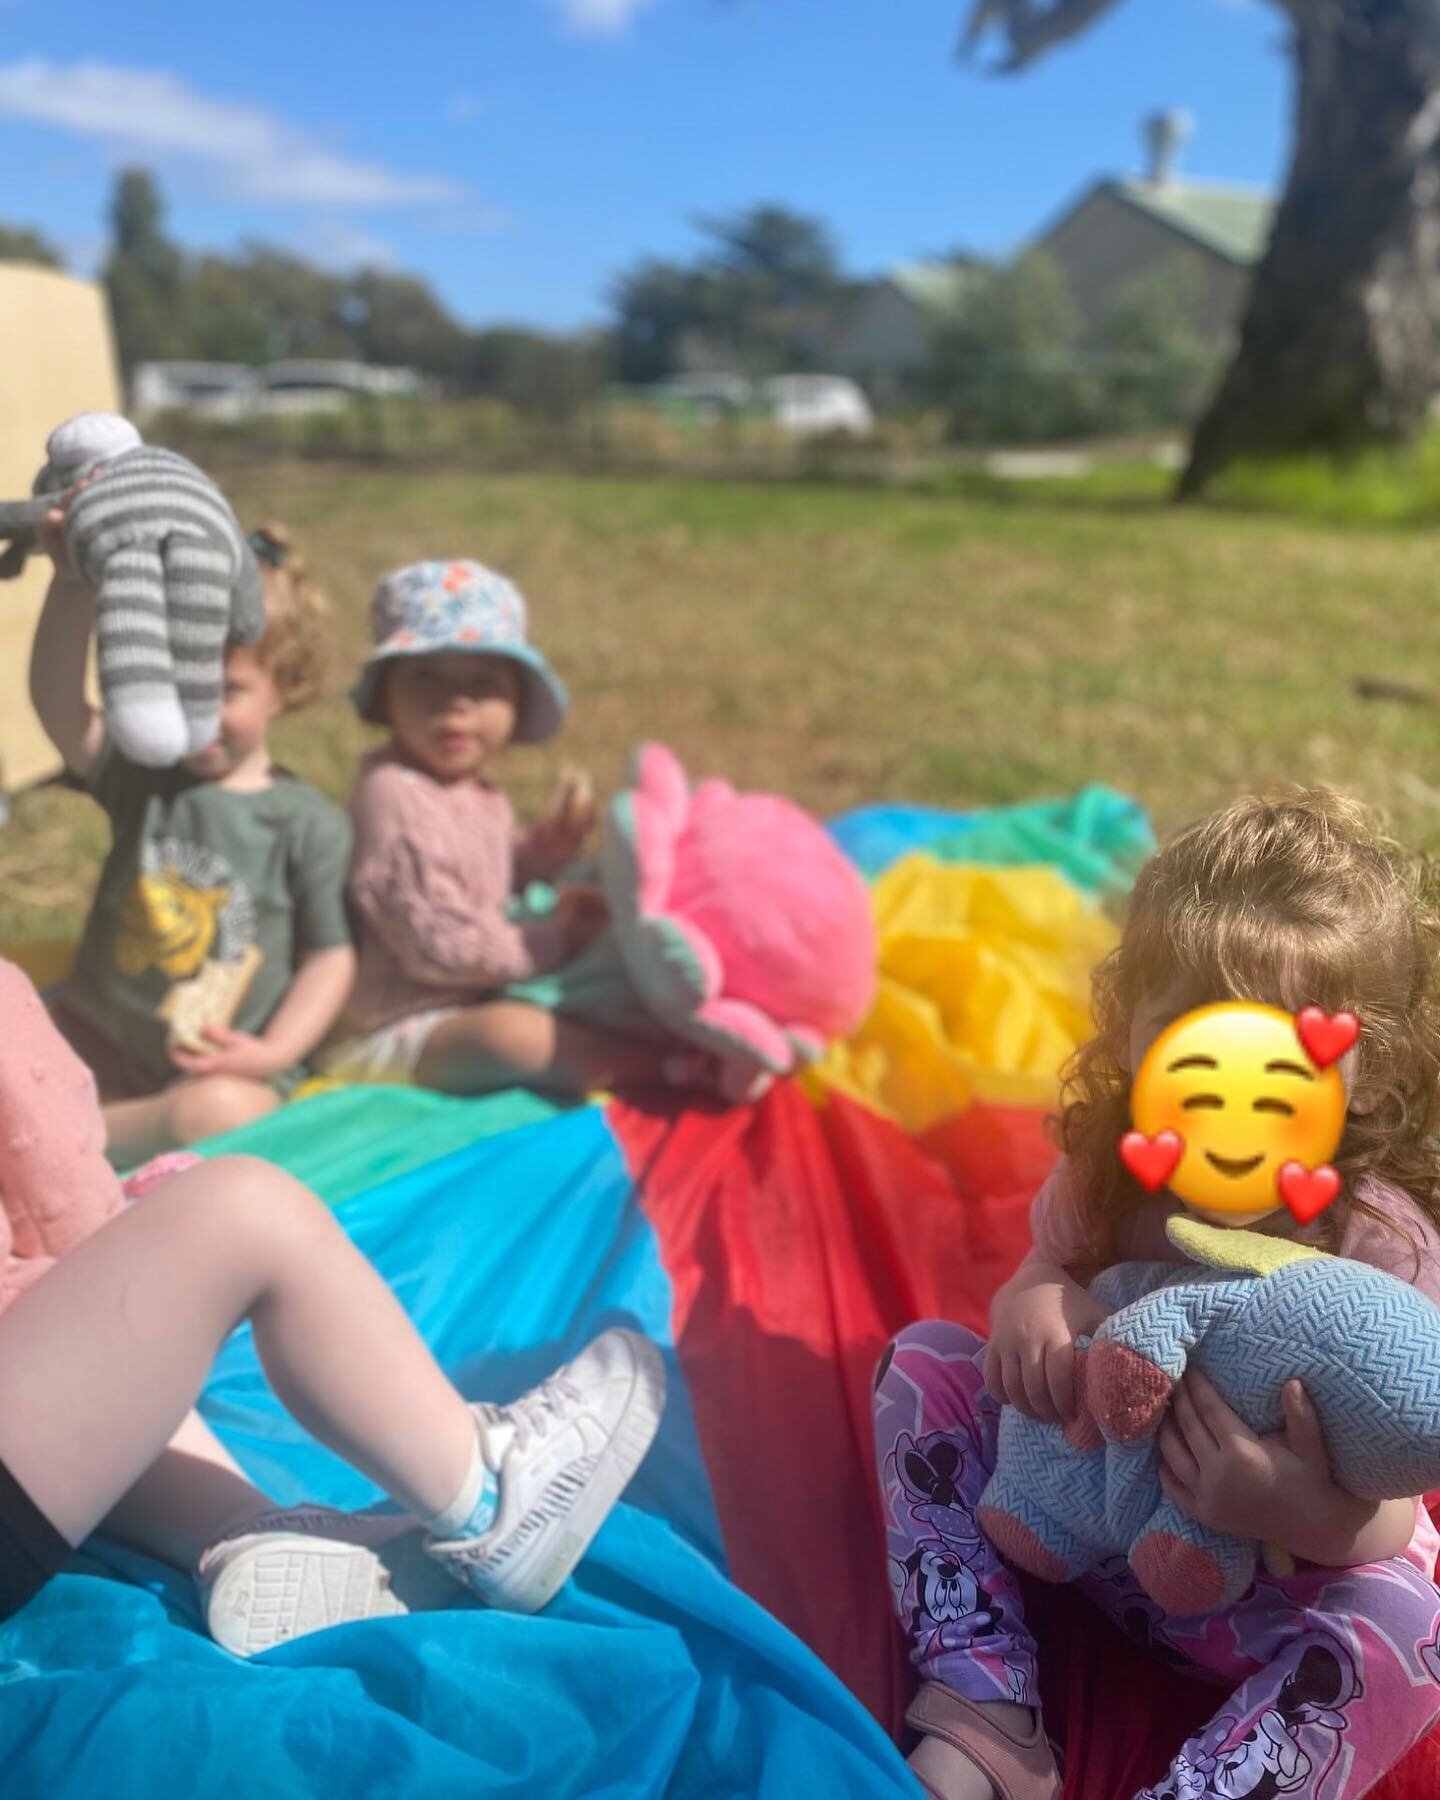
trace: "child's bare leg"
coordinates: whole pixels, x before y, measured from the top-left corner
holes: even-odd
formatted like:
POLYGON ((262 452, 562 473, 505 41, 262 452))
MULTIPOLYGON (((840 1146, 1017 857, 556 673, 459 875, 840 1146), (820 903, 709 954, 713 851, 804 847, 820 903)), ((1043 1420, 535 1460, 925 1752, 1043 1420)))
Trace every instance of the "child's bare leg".
POLYGON ((277 1094, 267 1083, 243 1077, 215 1075, 182 1079, 155 1095, 111 1102, 103 1107, 107 1136, 107 1154, 118 1167, 131 1167, 164 1153, 242 1126, 268 1114, 280 1104, 277 1094))
POLYGON ((427 1040, 416 1068, 417 1084, 456 1094, 477 1094, 520 1083, 572 1094, 623 1085, 658 1083, 663 1053, 658 1047, 558 1017, 545 1009, 524 1002, 496 1001, 464 1009, 438 1025, 427 1040))
POLYGON ((127 1544, 186 1570, 193 1568, 203 1550, 226 1532, 272 1507, 272 1499, 250 1481, 198 1413, 191 1411, 157 1459, 103 1519, 103 1531, 127 1544))
POLYGON ((423 1519, 449 1507, 472 1465, 476 1441, 474 1418, 434 1362, 394 1297, 318 1200, 281 1171, 249 1158, 226 1158, 179 1176, 76 1248, 0 1316, 0 1458, 65 1540, 77 1545, 135 1486, 181 1427, 225 1336, 248 1316, 262 1361, 279 1397, 302 1424, 423 1519))

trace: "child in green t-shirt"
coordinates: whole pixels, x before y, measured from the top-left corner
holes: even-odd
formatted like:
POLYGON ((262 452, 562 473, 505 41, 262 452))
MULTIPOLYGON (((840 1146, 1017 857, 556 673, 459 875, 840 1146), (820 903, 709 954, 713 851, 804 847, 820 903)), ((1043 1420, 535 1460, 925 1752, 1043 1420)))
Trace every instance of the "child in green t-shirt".
POLYGON ((314 697, 321 683, 325 605, 285 531, 266 527, 250 539, 263 571, 268 625, 260 641, 227 651, 220 733, 214 744, 171 769, 141 768, 106 742, 102 718, 86 697, 86 660, 95 620, 94 596, 67 565, 56 512, 42 532, 57 567, 38 625, 31 660, 31 695, 41 722, 72 775, 109 814, 113 833, 73 974, 52 1001, 55 1022, 96 1075, 106 1119, 108 1154, 122 1167, 257 1118, 275 1107, 301 1077, 304 1060, 332 1027, 348 995, 355 968, 343 897, 350 839, 344 815, 314 789, 272 762, 267 739, 273 721, 314 697))

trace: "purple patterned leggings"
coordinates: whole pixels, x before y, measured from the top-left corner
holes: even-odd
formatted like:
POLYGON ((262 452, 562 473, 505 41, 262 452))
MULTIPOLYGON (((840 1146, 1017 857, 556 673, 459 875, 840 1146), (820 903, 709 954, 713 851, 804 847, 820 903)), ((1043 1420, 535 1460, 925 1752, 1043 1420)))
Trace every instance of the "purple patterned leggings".
MULTIPOLYGON (((1414 1560, 1405 1557, 1344 1571, 1305 1566, 1287 1578, 1261 1573, 1251 1591, 1232 1607, 1204 1617, 1170 1622, 1137 1586, 1123 1558, 1111 1558, 1079 1583, 1091 1598, 1149 1650, 1234 1688, 1218 1715, 1179 1751, 1165 1779, 1136 1800, 1265 1800, 1282 1795, 1308 1800, 1358 1800, 1440 1717, 1440 1593, 1414 1560)), ((875 1397, 876 1439, 892 1591, 912 1660, 923 1675, 976 1700, 1002 1698, 1037 1705, 1035 1643, 1023 1619, 1019 1585, 975 1525, 974 1510, 994 1463, 999 1406, 982 1386, 983 1340, 964 1327, 935 1320, 906 1328, 882 1361, 875 1397)))

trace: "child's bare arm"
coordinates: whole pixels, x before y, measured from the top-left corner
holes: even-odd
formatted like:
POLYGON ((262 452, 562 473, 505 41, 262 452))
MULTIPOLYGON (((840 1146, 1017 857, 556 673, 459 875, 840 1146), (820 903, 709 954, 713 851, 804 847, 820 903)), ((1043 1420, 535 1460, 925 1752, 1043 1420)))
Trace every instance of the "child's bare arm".
POLYGON ((41 528, 41 543, 54 559, 55 571, 41 612, 32 649, 29 676, 31 701, 45 731, 71 773, 82 777, 94 762, 104 742, 103 718, 85 695, 89 648, 95 625, 95 595, 73 571, 64 552, 59 511, 48 514, 41 528))
POLYGON ((321 1042, 342 1012, 353 984, 356 962, 354 948, 345 943, 313 951, 302 961, 283 1000, 261 1033, 251 1034, 213 1026, 205 1033, 216 1047, 211 1051, 172 1050, 171 1057, 177 1068, 189 1075, 234 1075, 263 1080, 301 1062, 321 1042))

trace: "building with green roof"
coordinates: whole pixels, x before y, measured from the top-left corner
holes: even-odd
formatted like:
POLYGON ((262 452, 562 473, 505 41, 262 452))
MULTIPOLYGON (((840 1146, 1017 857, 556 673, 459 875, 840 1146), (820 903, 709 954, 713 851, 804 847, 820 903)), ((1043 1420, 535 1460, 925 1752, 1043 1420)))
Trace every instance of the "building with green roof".
POLYGON ((933 324, 958 305, 981 263, 960 257, 900 265, 860 287, 831 345, 831 359, 837 369, 862 381, 873 397, 885 402, 894 398, 906 375, 924 360, 933 324))
MULTIPOLYGON (((1262 190, 1177 178, 1172 165, 1192 123, 1183 113, 1152 114, 1143 125, 1151 168, 1147 178, 1101 179, 1089 187, 1030 243, 1057 261, 1086 322, 1103 319, 1133 279, 1163 268, 1173 269, 1183 282, 1191 324, 1222 351, 1233 341, 1254 268, 1268 241, 1276 203, 1262 190)), ((864 381, 874 397, 890 400, 923 362, 934 325, 959 303, 981 263, 961 257, 900 266, 861 287, 832 348, 835 367, 864 381)))
POLYGON ((1220 347, 1232 341, 1254 268, 1267 242, 1274 212, 1274 199, 1263 191, 1180 179, 1162 173, 1150 179, 1099 180, 1035 240, 1035 246, 1050 255, 1063 270, 1073 299, 1087 320, 1098 320, 1111 309, 1130 280, 1167 265, 1182 272, 1194 325, 1220 347))

